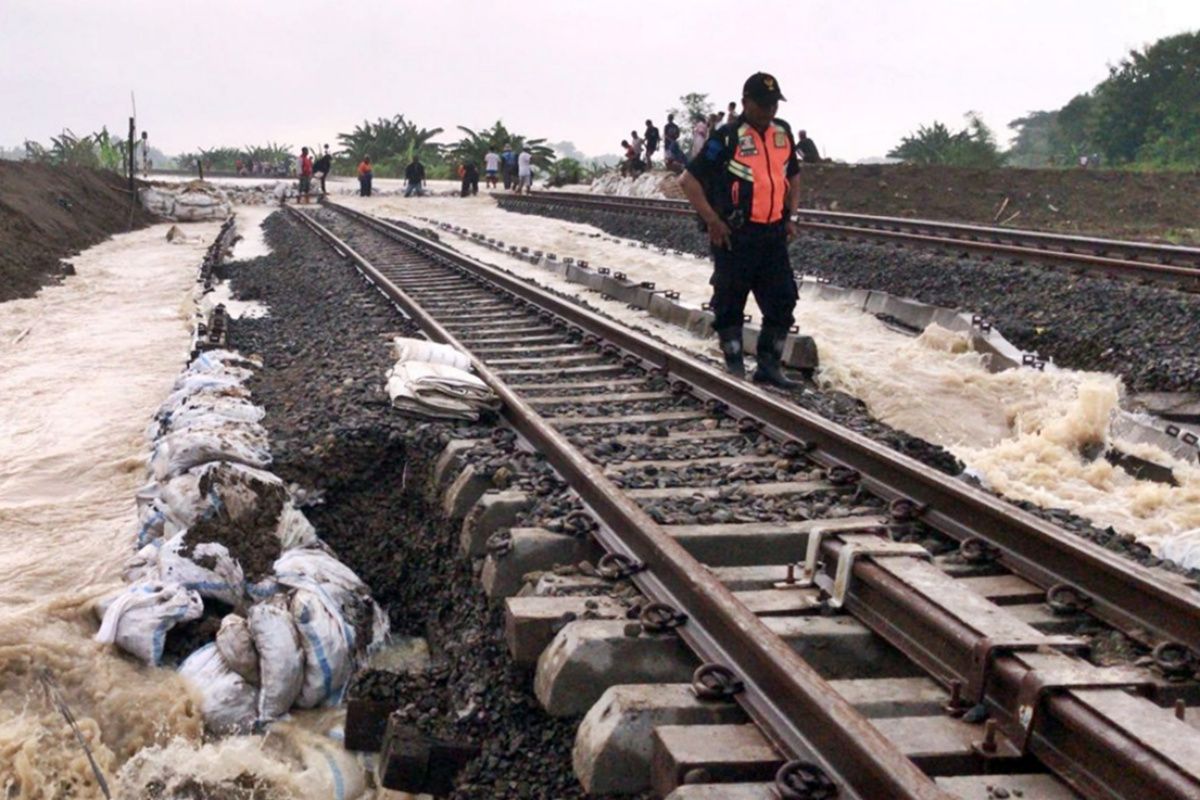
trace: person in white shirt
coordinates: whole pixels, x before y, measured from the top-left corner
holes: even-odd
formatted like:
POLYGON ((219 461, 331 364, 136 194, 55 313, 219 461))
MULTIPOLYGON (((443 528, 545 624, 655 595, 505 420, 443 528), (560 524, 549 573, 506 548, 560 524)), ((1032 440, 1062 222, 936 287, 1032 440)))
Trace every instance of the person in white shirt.
POLYGON ((490 188, 496 188, 498 181, 497 177, 500 165, 500 156, 490 149, 484 157, 486 178, 486 186, 490 188))
POLYGON ((532 156, 527 147, 523 147, 518 157, 518 180, 516 191, 519 194, 524 187, 526 195, 531 193, 533 173, 531 161, 532 161, 532 156))

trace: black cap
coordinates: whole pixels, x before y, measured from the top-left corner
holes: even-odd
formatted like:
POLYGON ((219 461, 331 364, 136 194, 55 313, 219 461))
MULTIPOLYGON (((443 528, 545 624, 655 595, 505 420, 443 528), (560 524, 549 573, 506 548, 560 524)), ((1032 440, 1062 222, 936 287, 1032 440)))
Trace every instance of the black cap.
POLYGON ((748 78, 743 86, 743 94, 756 102, 766 104, 772 103, 786 99, 782 94, 777 82, 773 76, 759 71, 748 78))

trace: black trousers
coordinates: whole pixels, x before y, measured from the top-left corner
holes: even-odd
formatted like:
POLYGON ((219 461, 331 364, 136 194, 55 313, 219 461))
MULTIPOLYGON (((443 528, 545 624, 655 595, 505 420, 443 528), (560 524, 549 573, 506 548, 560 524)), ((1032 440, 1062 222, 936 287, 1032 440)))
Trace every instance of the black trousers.
POLYGON ((762 329, 785 334, 794 324, 793 313, 798 295, 794 274, 790 266, 785 225, 778 224, 769 226, 757 226, 739 231, 732 236, 730 249, 713 247, 714 270, 710 283, 713 288, 711 307, 715 317, 714 327, 719 333, 741 331, 747 297, 752 292, 763 316, 762 329))
POLYGON ((359 177, 360 187, 360 196, 371 197, 372 181, 372 175, 364 175, 359 177))
POLYGON ((469 195, 477 195, 479 186, 478 177, 472 178, 463 177, 461 183, 461 196, 466 197, 469 195))

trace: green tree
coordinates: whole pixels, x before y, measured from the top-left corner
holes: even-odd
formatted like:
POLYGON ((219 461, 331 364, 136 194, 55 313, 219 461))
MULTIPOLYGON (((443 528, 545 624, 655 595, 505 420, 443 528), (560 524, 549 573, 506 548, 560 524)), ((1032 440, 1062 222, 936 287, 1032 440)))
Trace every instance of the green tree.
POLYGON ((425 129, 405 119, 403 113, 390 118, 379 118, 373 123, 366 120, 348 133, 338 133, 338 139, 341 146, 340 161, 342 166, 355 165, 365 156, 371 156, 376 176, 400 176, 415 154, 425 164, 429 177, 437 177, 446 171, 442 153, 442 146, 430 140, 443 132, 442 128, 425 129))
POLYGON ((457 127, 467 135, 448 147, 445 152, 446 159, 452 164, 471 162, 481 166, 488 150, 500 153, 505 145, 510 145, 515 152, 519 152, 523 147, 528 147, 532 158, 531 163, 537 168, 549 172, 556 158, 554 149, 546 143, 545 138, 532 138, 510 131, 499 120, 489 128, 476 131, 461 125, 457 127))
POLYGON ((1200 100, 1200 31, 1164 38, 1141 51, 1131 51, 1125 59, 1111 68, 1109 77, 1095 88, 1094 122, 1096 143, 1110 163, 1154 162, 1163 165, 1183 165, 1200 166, 1200 100))
POLYGON ((993 134, 976 112, 970 112, 966 115, 967 127, 957 132, 953 132, 941 122, 935 121, 929 126, 921 125, 917 131, 904 137, 899 145, 887 155, 911 163, 928 165, 935 164, 952 166, 990 168, 1003 165, 1006 157, 998 148, 993 134))

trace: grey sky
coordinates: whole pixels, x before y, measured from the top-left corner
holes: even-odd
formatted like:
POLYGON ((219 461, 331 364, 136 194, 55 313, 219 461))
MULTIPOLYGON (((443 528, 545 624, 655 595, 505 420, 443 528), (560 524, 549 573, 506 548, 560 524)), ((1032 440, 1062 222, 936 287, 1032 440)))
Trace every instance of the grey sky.
POLYGON ((1200 28, 1200 7, 1195 0, 856 0, 719 1, 527 0, 515 3, 278 0, 0 0, 0 145, 14 146, 28 137, 44 141, 66 126, 80 133, 127 124, 130 88, 136 92, 140 126, 151 131, 151 143, 168 152, 273 141, 296 145, 332 142, 361 119, 402 113, 422 126, 447 128, 446 141, 458 138, 454 126, 483 127, 500 118, 519 132, 572 142, 590 155, 616 151, 620 139, 650 116, 661 125, 666 110, 686 91, 707 92, 719 107, 740 96, 741 81, 758 69, 774 73, 788 99, 779 116, 808 131, 828 155, 851 160, 884 154, 905 133, 936 118, 958 127, 966 111, 977 109, 1003 139, 1007 122, 1030 110, 1054 108, 1097 83, 1126 52, 1163 36, 1200 28))

